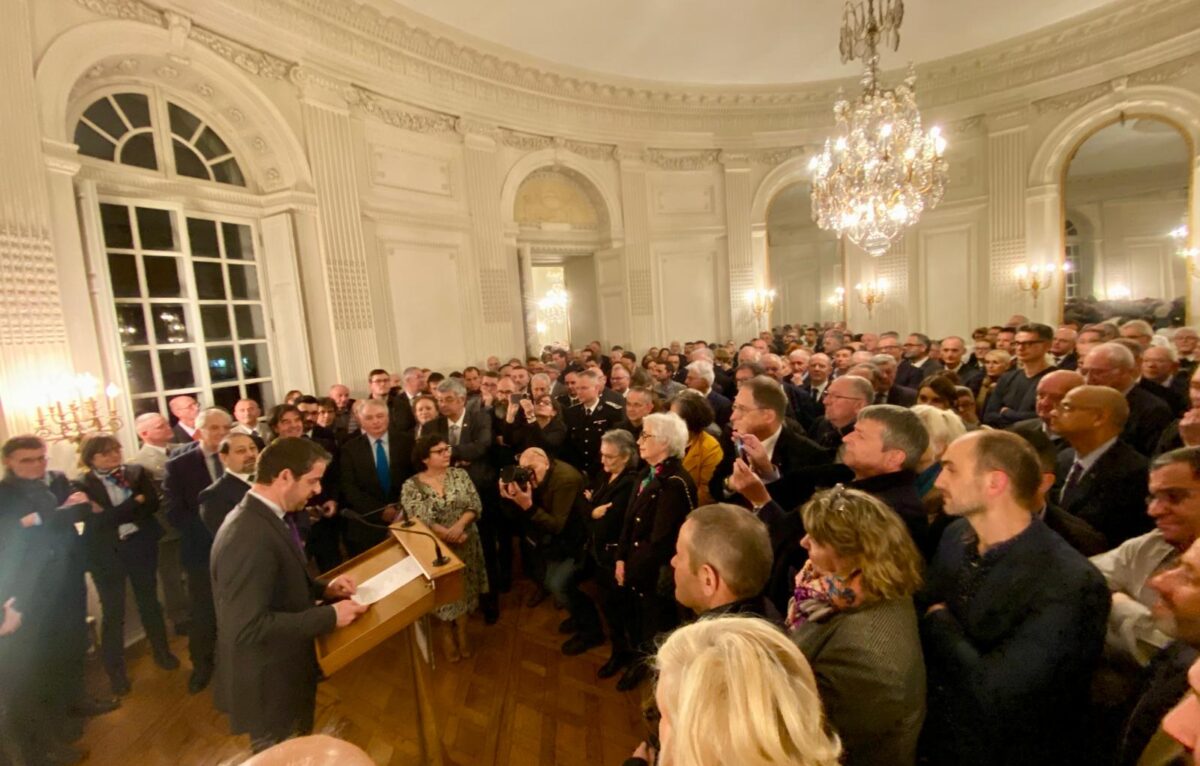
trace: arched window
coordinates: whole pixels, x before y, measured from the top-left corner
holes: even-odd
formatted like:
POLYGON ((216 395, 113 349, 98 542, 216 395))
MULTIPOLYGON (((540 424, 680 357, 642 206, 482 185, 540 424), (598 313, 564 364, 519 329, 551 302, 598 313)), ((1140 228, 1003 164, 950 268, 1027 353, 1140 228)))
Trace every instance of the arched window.
POLYGON ((98 176, 98 227, 104 249, 97 259, 107 267, 115 331, 114 356, 118 348, 133 413, 166 412, 168 399, 184 393, 198 397, 204 406, 215 404, 231 409, 239 398, 252 398, 266 408, 274 404, 273 363, 256 215, 253 204, 236 214, 237 205, 212 205, 217 184, 246 188, 247 182, 233 149, 206 120, 155 88, 142 91, 112 92, 92 100, 75 123, 75 141, 82 155, 129 168, 115 189, 106 188, 112 169, 98 176), (173 181, 172 201, 164 201, 156 191, 163 178, 173 181))
POLYGON ((160 103, 141 92, 112 93, 98 99, 85 109, 75 127, 74 140, 84 156, 156 171, 162 169, 168 174, 242 187, 247 185, 238 161, 227 144, 210 125, 187 109, 168 99, 160 103), (169 153, 162 150, 168 146, 172 149, 169 153))

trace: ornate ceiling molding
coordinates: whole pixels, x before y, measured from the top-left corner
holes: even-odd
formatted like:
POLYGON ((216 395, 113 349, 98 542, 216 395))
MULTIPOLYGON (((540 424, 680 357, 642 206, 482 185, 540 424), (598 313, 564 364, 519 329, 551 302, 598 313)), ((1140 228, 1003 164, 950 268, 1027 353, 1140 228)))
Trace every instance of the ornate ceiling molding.
POLYGON ((1200 54, 1191 54, 1156 66, 1147 68, 1131 74, 1034 102, 1034 107, 1038 114, 1057 111, 1072 111, 1098 98, 1126 89, 1127 87, 1168 83, 1184 76, 1193 70, 1200 61, 1200 54))
POLYGON ((654 148, 650 148, 643 153, 642 160, 649 166, 664 170, 683 171, 703 170, 719 163, 721 155, 721 150, 715 149, 696 152, 680 152, 654 148))
POLYGON ((360 87, 352 86, 348 95, 351 108, 360 113, 373 117, 390 126, 419 133, 452 133, 456 131, 458 118, 452 115, 432 112, 417 112, 390 106, 385 106, 376 95, 360 87))

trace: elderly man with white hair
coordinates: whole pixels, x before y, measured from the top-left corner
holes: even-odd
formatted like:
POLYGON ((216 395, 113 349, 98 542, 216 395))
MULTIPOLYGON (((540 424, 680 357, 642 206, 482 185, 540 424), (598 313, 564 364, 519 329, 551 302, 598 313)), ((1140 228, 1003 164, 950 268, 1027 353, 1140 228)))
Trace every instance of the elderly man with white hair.
POLYGON ((713 409, 715 421, 720 428, 724 428, 729 421, 732 410, 732 401, 714 389, 715 374, 714 365, 709 361, 699 360, 686 365, 687 375, 685 382, 687 387, 704 395, 713 409))
POLYGON ((1182 416, 1189 406, 1188 395, 1190 376, 1180 373, 1178 352, 1172 346, 1151 346, 1142 354, 1141 367, 1142 379, 1140 385, 1166 401, 1176 417, 1182 416))
POLYGON ((1120 438, 1146 457, 1151 455, 1164 429, 1173 421, 1171 410, 1163 400, 1138 385, 1139 370, 1132 352, 1120 343, 1110 342, 1094 347, 1081 362, 1079 372, 1084 375, 1086 384, 1104 386, 1120 391, 1126 398, 1130 412, 1120 438))

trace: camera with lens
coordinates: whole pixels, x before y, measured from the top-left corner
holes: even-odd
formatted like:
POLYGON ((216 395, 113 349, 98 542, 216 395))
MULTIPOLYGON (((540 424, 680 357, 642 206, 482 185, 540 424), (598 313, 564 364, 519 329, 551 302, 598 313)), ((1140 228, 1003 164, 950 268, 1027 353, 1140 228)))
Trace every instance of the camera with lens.
POLYGON ((527 490, 530 483, 533 478, 533 473, 531 469, 517 465, 508 465, 501 468, 499 476, 500 481, 504 483, 514 483, 518 485, 522 491, 527 490))

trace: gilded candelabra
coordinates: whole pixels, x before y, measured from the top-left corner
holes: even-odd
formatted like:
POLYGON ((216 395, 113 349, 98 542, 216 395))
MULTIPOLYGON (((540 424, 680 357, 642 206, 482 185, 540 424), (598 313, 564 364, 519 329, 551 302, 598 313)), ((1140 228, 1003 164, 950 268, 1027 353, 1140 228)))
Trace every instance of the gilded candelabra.
POLYGON ((777 292, 773 289, 763 288, 747 290, 746 298, 755 317, 756 329, 762 325, 765 317, 769 325, 769 318, 777 292))
POLYGON ((845 288, 838 286, 840 287, 835 288, 832 295, 827 299, 827 303, 835 308, 840 312, 844 309, 845 303, 845 288))
POLYGON ((1187 272, 1191 278, 1200 275, 1200 269, 1197 264, 1200 260, 1200 248, 1194 247, 1189 247, 1189 229, 1187 225, 1181 225, 1170 232, 1170 236, 1176 241, 1176 254, 1185 259, 1187 272))
POLYGON ((111 382, 101 392, 99 382, 89 373, 64 380, 51 394, 46 405, 37 405, 36 414, 37 423, 35 434, 48 442, 69 441, 79 444, 86 435, 98 432, 114 432, 123 426, 118 414, 116 399, 121 390, 111 382))
MULTIPOLYGON (((1049 263, 1045 264, 1021 265, 1015 271, 1018 288, 1031 294, 1034 306, 1037 306, 1038 296, 1051 286, 1056 272, 1060 270, 1058 266, 1049 263)), ((1070 270, 1069 263, 1064 263, 1060 268, 1064 274, 1070 270)))
POLYGON ((881 279, 880 280, 856 284, 855 288, 858 293, 859 300, 866 308, 868 313, 868 317, 872 317, 874 309, 886 300, 887 294, 887 286, 885 281, 881 279))

